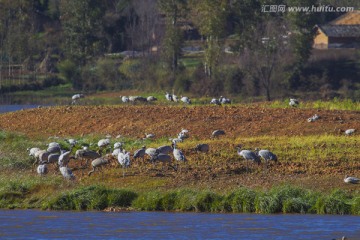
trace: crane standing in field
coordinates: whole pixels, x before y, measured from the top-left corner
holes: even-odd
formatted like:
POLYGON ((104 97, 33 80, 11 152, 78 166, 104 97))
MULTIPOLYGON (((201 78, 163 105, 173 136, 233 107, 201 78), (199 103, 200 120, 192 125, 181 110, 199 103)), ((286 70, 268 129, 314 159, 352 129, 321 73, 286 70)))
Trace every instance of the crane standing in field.
POLYGON ((48 169, 46 163, 47 162, 40 162, 40 163, 37 168, 37 172, 40 176, 44 176, 48 173, 48 169))
POLYGON ((273 160, 271 161, 277 162, 278 160, 277 156, 273 153, 268 150, 261 150, 258 148, 256 148, 255 151, 256 155, 262 158, 263 160, 264 158, 265 164, 265 169, 267 169, 268 161, 273 160))
POLYGON ((119 163, 122 167, 123 171, 123 177, 125 177, 125 174, 126 168, 129 168, 131 163, 130 154, 130 152, 128 152, 124 150, 120 152, 117 157, 119 163))
POLYGON ((72 100, 71 104, 74 105, 75 105, 80 99, 85 97, 84 94, 76 94, 72 96, 72 100))
MULTIPOLYGON (((187 160, 185 156, 181 150, 176 148, 176 144, 174 143, 172 144, 173 150, 173 155, 176 161, 180 162, 187 163, 187 160)), ((177 170, 178 168, 178 163, 176 168, 177 170)))
POLYGON ((110 163, 110 158, 109 160, 110 154, 108 154, 103 157, 100 157, 95 159, 91 162, 92 168, 92 169, 88 174, 89 177, 96 169, 98 169, 102 172, 102 176, 103 178, 102 166, 103 166, 110 163))
POLYGON ((242 157, 247 161, 246 166, 246 170, 248 173, 248 162, 249 160, 254 162, 260 165, 261 161, 259 157, 253 152, 249 150, 242 150, 242 146, 240 145, 236 146, 238 155, 242 157))

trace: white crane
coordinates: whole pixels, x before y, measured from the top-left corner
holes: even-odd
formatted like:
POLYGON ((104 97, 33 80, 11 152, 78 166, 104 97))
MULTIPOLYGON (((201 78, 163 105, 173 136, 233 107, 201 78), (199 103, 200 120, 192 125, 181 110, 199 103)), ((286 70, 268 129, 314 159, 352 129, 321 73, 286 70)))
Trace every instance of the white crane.
POLYGON ((345 184, 346 183, 349 183, 356 184, 360 182, 360 179, 355 177, 351 177, 346 175, 344 179, 345 184))
POLYGON ((152 102, 157 101, 157 98, 153 96, 148 96, 147 98, 147 102, 152 102))
POLYGON ((145 138, 143 139, 151 139, 155 138, 155 134, 151 133, 145 133, 145 138))
POLYGON ((72 96, 72 103, 73 105, 77 103, 80 99, 86 97, 82 94, 76 94, 72 96))
POLYGON ((346 134, 348 136, 354 134, 356 130, 357 129, 349 129, 345 130, 344 134, 345 132, 345 136, 346 134))
POLYGON ((166 92, 165 97, 168 101, 173 101, 172 95, 170 93, 166 92))
POLYGON ((121 99, 123 103, 128 103, 129 101, 129 97, 125 96, 120 96, 121 99))
POLYGON ((220 96, 219 101, 221 104, 231 104, 231 100, 222 96, 220 96))
POLYGON ((214 98, 212 100, 211 98, 210 104, 219 105, 221 105, 220 101, 218 99, 214 98))
POLYGON ((297 107, 299 105, 299 101, 298 100, 294 98, 290 98, 289 105, 292 107, 297 107))
POLYGON ((181 96, 181 99, 180 99, 183 103, 190 104, 191 104, 191 102, 190 98, 185 96, 181 96))

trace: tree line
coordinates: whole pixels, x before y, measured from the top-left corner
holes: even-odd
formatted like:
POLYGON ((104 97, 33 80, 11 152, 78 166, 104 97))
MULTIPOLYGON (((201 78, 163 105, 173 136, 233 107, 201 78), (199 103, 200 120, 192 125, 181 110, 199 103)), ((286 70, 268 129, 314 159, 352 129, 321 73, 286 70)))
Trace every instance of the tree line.
MULTIPOLYGON (((299 91, 304 91, 304 79, 313 78, 312 85, 305 90, 315 90, 329 83, 331 89, 337 90, 344 86, 328 76, 327 68, 319 67, 313 74, 309 69, 309 59, 312 53, 312 44, 315 24, 325 23, 339 16, 339 13, 314 13, 275 11, 264 11, 264 6, 311 6, 326 5, 359 7, 358 1, 331 0, 177 0, 97 0, 0 0, 0 52, 1 74, 7 66, 22 65, 26 71, 43 73, 53 72, 72 84, 72 88, 85 91, 98 90, 140 89, 145 90, 174 89, 179 92, 190 92, 196 95, 238 94, 244 97, 263 97, 267 100, 299 91), (186 54, 181 49, 185 47, 196 47, 202 51, 186 54), (137 54, 136 58, 115 54, 126 50, 137 54), (315 82, 321 82, 321 86, 315 82)), ((351 71, 352 75, 339 79, 358 89, 354 79, 359 76, 355 63, 351 71)))

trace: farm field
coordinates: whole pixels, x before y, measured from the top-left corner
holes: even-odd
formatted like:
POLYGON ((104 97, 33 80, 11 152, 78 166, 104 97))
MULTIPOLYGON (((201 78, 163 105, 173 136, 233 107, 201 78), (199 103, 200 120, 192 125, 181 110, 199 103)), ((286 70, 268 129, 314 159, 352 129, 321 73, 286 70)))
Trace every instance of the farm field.
POLYGON ((36 181, 37 194, 55 194, 60 191, 84 187, 100 183, 108 187, 130 189, 138 192, 155 191, 166 191, 187 188, 198 190, 208 190, 223 194, 241 187, 264 190, 287 184, 307 189, 329 193, 336 189, 343 189, 349 193, 358 194, 358 185, 346 184, 342 181, 345 175, 360 176, 359 148, 360 138, 356 131, 353 136, 345 136, 343 131, 349 128, 360 129, 360 111, 325 110, 321 109, 270 108, 254 105, 203 106, 127 105, 95 106, 74 106, 46 107, 24 110, 0 115, 1 142, 0 151, 2 157, 0 178, 10 181, 36 181), (145 160, 135 159, 123 178, 122 171, 115 158, 110 166, 104 167, 103 174, 96 172, 90 177, 86 176, 90 168, 84 171, 78 170, 79 162, 71 161, 69 165, 76 176, 76 181, 71 183, 63 181, 61 176, 53 166, 49 166, 51 172, 45 177, 47 184, 42 186, 26 150, 29 147, 46 148, 46 143, 57 141, 67 148, 65 139, 72 138, 78 139, 79 143, 95 143, 108 134, 112 135, 111 142, 124 141, 126 150, 132 153, 143 146, 156 147, 170 143, 169 138, 175 138, 182 128, 189 129, 189 137, 176 146, 184 152, 189 164, 181 166, 181 171, 175 171, 171 168, 164 168, 159 164, 155 166, 145 160), (246 172, 246 162, 236 153, 236 147, 240 143, 244 149, 254 150, 255 148, 268 149, 278 155, 278 164, 271 162, 265 171, 263 161, 260 166, 250 163, 246 172), (197 153, 193 149, 198 143, 207 143, 210 147, 209 153, 197 153), (215 129, 223 129, 226 134, 215 139, 210 136, 215 129), (143 140, 145 133, 154 133, 156 138, 143 140), (321 118, 313 123, 306 120, 315 114, 321 118), (121 139, 115 139, 117 135, 121 135, 121 139))

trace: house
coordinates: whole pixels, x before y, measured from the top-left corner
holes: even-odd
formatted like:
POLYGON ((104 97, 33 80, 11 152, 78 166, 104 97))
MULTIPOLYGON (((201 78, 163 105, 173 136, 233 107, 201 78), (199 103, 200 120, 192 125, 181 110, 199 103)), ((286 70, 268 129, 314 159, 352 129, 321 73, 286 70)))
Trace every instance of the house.
POLYGON ((314 39, 313 47, 318 49, 339 48, 360 48, 360 11, 352 11, 354 12, 349 12, 332 21, 327 24, 323 25, 316 25, 316 35, 314 39))

